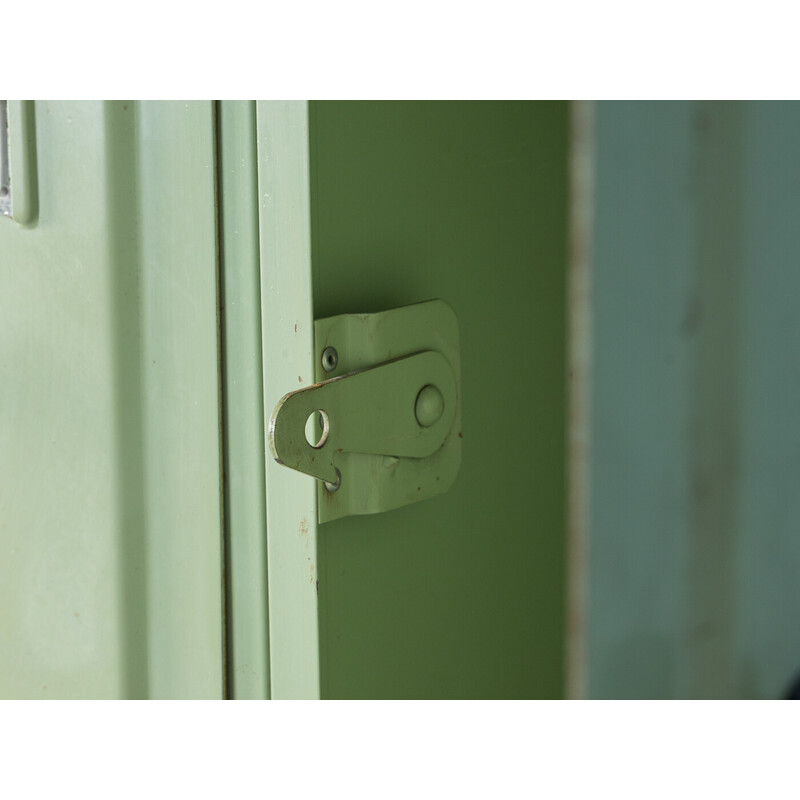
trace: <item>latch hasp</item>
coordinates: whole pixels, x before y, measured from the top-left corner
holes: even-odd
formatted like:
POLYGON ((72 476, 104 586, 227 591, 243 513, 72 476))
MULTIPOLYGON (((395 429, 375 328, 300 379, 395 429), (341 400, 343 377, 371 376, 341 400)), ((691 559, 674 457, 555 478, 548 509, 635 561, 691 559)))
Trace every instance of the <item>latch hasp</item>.
POLYGON ((270 445, 276 460, 318 478, 318 506, 320 523, 351 515, 385 511, 441 494, 451 486, 460 467, 461 451, 460 355, 458 326, 454 311, 444 301, 436 300, 373 314, 342 315, 315 322, 315 378, 317 383, 286 395, 277 405, 270 422, 270 445), (300 423, 317 410, 324 411, 330 426, 322 444, 315 448, 307 443, 300 423), (414 405, 424 387, 436 386, 432 395, 444 410, 435 409, 432 423, 420 424, 414 405), (331 365, 322 353, 334 347, 337 357, 335 365, 327 372, 322 364, 331 365))

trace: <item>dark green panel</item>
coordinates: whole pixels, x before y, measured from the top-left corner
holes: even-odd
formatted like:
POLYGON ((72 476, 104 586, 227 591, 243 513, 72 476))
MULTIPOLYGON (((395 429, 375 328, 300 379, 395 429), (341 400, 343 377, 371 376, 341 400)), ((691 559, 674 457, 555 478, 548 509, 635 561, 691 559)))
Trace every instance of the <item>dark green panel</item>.
POLYGON ((325 697, 560 697, 564 690, 565 565, 565 309, 567 210, 568 105, 557 103, 333 103, 311 104, 312 224, 315 316, 376 311, 439 297, 451 304, 459 317, 462 350, 463 462, 454 489, 439 498, 375 516, 349 518, 321 526, 319 535, 322 683, 325 697))

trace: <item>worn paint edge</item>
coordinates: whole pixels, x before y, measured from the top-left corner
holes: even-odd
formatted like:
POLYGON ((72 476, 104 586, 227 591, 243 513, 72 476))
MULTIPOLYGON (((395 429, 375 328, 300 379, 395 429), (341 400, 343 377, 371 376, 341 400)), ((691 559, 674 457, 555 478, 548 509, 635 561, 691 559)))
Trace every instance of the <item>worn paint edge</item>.
POLYGON ((593 159, 594 112, 592 101, 580 101, 571 103, 570 188, 568 290, 568 367, 567 390, 568 405, 567 504, 567 627, 565 640, 566 652, 566 695, 570 700, 586 697, 588 682, 587 614, 588 590, 589 511, 591 486, 590 457, 591 431, 592 300, 591 294, 594 170, 593 159))

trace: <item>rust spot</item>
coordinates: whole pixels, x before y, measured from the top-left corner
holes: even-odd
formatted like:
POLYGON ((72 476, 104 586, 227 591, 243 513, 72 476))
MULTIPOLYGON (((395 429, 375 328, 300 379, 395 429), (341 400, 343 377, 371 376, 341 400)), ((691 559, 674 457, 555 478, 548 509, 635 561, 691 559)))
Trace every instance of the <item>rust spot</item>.
POLYGON ((124 105, 123 108, 124 111, 127 111, 128 107, 127 105, 124 105))
POLYGON ((463 432, 459 431, 458 436, 459 438, 463 438, 462 433, 463 432))
POLYGON ((308 534, 308 524, 305 518, 302 518, 300 523, 299 530, 300 536, 304 536, 308 534))
POLYGON ((421 487, 417 487, 417 490, 420 491, 421 491, 421 487))
POLYGON ((337 452, 343 452, 343 448, 337 448, 337 452))
POLYGON ((302 383, 302 377, 300 376, 298 376, 298 382, 301 383, 302 383))
POLYGON ((297 322, 295 322, 294 327, 294 333, 297 334, 298 332, 299 326, 297 322))

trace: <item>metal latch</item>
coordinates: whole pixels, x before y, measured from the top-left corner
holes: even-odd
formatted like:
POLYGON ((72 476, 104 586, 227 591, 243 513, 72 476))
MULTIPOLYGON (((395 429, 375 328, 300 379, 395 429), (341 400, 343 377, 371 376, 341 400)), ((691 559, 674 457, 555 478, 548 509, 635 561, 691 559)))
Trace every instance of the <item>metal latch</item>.
POLYGON ((316 383, 285 395, 277 404, 269 422, 269 443, 274 458, 280 463, 318 479, 319 521, 324 522, 350 515, 382 512, 441 494, 452 485, 461 463, 460 363, 458 326, 454 311, 441 299, 374 314, 342 315, 315 322, 316 383))

